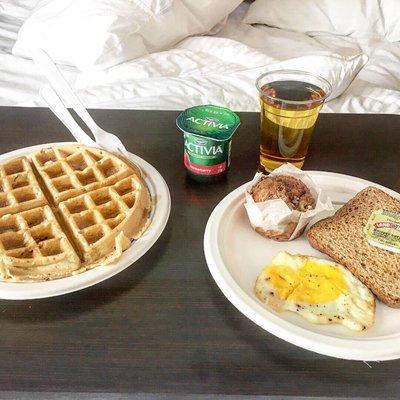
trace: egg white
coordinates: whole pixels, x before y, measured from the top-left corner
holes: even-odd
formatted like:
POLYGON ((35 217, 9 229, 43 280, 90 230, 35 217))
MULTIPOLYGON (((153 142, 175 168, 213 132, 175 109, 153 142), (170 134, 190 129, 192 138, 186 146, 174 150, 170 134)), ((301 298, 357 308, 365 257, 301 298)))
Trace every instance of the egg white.
POLYGON ((271 262, 261 273, 257 279, 255 286, 255 294, 260 300, 278 312, 286 310, 294 312, 300 315, 310 322, 317 324, 324 324, 337 323, 342 324, 351 330, 360 331, 365 330, 373 325, 375 313, 375 300, 373 295, 367 287, 363 284, 344 267, 331 261, 319 259, 313 257, 300 255, 295 255, 282 251, 271 262), (347 287, 346 293, 342 293, 332 301, 318 303, 314 304, 305 302, 295 301, 280 298, 276 287, 272 285, 268 275, 268 267, 273 266, 284 266, 289 267, 296 271, 303 267, 308 260, 317 264, 323 264, 340 270, 347 287))

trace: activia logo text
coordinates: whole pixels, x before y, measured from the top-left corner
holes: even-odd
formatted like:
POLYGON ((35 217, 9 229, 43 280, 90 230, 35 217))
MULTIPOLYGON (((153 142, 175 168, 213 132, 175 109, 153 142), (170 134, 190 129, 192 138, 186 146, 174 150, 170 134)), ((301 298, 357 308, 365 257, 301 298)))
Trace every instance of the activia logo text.
POLYGON ((192 116, 187 118, 187 121, 191 121, 193 123, 200 125, 207 126, 215 128, 224 129, 229 129, 229 126, 220 122, 216 121, 212 119, 208 119, 196 118, 192 116))
POLYGON ((190 140, 185 140, 185 146, 187 150, 191 153, 193 153, 199 155, 216 156, 220 154, 223 154, 223 149, 221 144, 217 145, 209 146, 196 144, 189 141, 190 140))

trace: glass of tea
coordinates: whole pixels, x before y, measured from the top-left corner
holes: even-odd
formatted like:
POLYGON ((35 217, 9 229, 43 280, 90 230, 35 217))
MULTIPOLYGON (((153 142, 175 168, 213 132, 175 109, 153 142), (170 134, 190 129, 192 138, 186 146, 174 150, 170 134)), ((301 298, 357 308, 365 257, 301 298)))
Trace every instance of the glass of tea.
POLYGON ((261 108, 260 123, 261 132, 260 153, 260 170, 264 172, 270 172, 284 163, 288 162, 300 168, 303 166, 314 127, 320 110, 325 100, 331 94, 331 84, 323 78, 306 72, 292 70, 279 70, 268 72, 260 76, 255 83, 259 91, 261 108))

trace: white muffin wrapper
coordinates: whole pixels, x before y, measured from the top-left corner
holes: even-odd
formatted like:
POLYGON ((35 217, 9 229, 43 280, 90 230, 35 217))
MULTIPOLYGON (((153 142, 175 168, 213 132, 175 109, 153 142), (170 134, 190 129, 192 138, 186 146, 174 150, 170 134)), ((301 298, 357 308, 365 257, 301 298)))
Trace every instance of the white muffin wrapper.
POLYGON ((291 222, 297 222, 297 226, 288 240, 291 240, 299 236, 312 219, 333 214, 334 210, 332 203, 328 195, 322 189, 318 188, 309 175, 291 164, 284 164, 269 174, 270 177, 281 175, 291 176, 300 180, 308 187, 312 195, 316 201, 316 205, 314 209, 303 212, 292 210, 289 207, 283 200, 279 199, 268 200, 263 202, 256 203, 250 193, 251 188, 265 175, 261 173, 256 173, 250 185, 247 187, 245 195, 245 207, 251 224, 254 229, 257 228, 274 231, 278 234, 285 232, 287 225, 291 222))

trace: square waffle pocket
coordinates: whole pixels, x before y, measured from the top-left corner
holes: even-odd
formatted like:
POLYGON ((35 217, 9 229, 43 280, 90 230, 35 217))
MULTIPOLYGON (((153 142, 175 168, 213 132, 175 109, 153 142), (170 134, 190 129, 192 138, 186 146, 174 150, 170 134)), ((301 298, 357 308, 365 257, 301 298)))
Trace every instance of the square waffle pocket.
POLYGON ((31 155, 32 165, 28 157, 21 157, 10 160, 0 166, 0 279, 7 281, 41 281, 59 278, 75 274, 102 264, 110 263, 120 257, 123 251, 131 245, 131 240, 139 238, 148 225, 151 206, 151 201, 148 190, 137 168, 120 158, 103 150, 78 145, 46 148, 31 155))

